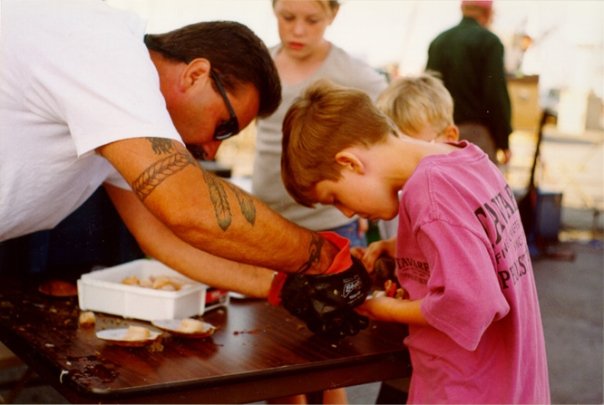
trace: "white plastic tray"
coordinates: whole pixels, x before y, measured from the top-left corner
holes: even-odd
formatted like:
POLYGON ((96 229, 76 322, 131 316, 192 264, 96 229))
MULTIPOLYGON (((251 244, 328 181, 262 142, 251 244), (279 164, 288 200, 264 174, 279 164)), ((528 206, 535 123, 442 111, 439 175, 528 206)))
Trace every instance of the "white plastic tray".
POLYGON ((205 299, 207 286, 190 279, 155 260, 140 259, 113 267, 88 273, 81 276, 77 283, 79 305, 81 310, 97 311, 124 317, 149 321, 160 319, 169 319, 184 318, 203 314, 205 309, 205 299), (141 279, 160 276, 169 276, 181 280, 184 284, 179 291, 168 291, 123 284, 122 280, 130 276, 135 276, 141 279))

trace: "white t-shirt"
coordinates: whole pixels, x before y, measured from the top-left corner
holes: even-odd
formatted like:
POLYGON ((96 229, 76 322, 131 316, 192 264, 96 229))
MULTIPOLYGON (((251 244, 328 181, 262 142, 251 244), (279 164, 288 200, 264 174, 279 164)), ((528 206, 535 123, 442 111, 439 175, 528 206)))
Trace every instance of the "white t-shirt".
POLYGON ((2 0, 0 58, 0 241, 40 230, 52 228, 79 206, 105 181, 123 187, 129 187, 108 162, 93 151, 100 146, 122 139, 141 137, 160 137, 180 140, 167 111, 164 99, 159 89, 159 77, 143 42, 145 23, 133 14, 116 10, 97 0, 2 0))

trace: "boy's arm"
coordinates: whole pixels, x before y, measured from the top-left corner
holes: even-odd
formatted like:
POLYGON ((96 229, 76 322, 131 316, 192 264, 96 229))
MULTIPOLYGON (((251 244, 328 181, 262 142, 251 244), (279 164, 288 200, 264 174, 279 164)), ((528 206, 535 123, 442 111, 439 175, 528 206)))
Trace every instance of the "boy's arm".
POLYGON ((408 324, 427 325, 427 321, 421 311, 421 304, 422 300, 402 300, 394 298, 385 297, 369 298, 365 302, 355 309, 359 314, 375 320, 408 324))

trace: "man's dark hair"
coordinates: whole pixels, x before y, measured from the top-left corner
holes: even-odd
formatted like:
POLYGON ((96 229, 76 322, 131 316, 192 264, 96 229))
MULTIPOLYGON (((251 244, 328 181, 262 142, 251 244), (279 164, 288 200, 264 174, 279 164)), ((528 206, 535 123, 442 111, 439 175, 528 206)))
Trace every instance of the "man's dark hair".
POLYGON ((205 58, 209 60, 213 69, 219 76, 226 89, 236 93, 238 84, 249 83, 255 86, 259 93, 260 102, 258 116, 266 117, 272 114, 278 107, 281 101, 281 85, 277 70, 268 50, 263 41, 245 25, 230 21, 213 21, 196 23, 163 34, 146 34, 144 40, 148 49, 159 52, 165 57, 188 63, 196 58, 205 58))

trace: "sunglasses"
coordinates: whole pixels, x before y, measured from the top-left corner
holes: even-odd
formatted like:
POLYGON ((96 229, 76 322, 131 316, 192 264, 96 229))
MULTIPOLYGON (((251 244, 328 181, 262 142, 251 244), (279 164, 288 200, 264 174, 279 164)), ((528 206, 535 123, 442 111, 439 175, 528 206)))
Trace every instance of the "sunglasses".
POLYGON ((219 123, 216 128, 213 137, 214 140, 218 141, 222 141, 238 134, 240 130, 236 114, 228 98, 224 87, 218 75, 212 70, 210 72, 211 77, 214 81, 219 91, 230 114, 230 118, 226 121, 219 123))

